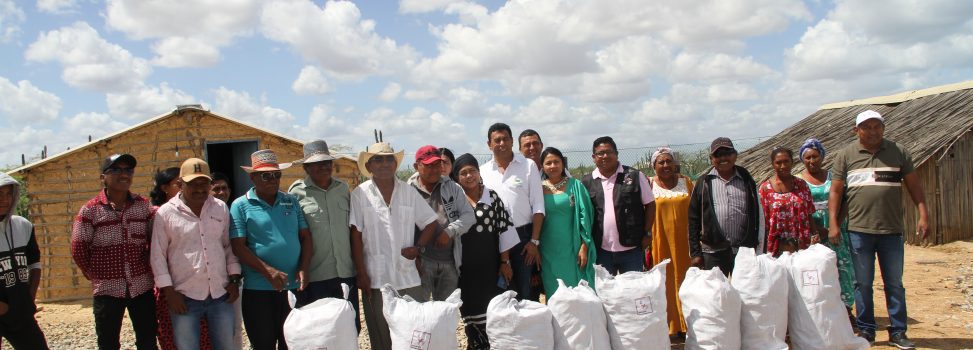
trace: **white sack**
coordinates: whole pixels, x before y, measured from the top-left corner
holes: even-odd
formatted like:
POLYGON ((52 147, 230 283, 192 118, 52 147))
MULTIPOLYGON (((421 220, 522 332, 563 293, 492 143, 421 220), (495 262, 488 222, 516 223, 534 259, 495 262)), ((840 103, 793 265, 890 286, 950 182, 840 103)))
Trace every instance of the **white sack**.
POLYGON ((604 307, 601 300, 586 280, 580 280, 578 287, 567 287, 561 279, 557 279, 559 286, 557 290, 547 303, 555 322, 555 333, 556 349, 586 350, 593 349, 611 349, 611 343, 609 338, 607 318, 604 307))
POLYGON ((685 350, 704 349, 735 350, 741 348, 741 340, 740 321, 742 302, 739 295, 730 284, 718 267, 707 271, 694 267, 690 267, 687 272, 686 277, 679 290, 679 294, 688 331, 685 350))
POLYGON ((358 332, 355 318, 356 313, 352 305, 347 299, 349 292, 349 286, 342 283, 343 299, 333 298, 323 298, 300 308, 292 309, 285 321, 283 327, 284 337, 289 349, 299 350, 312 349, 358 349, 358 332))
POLYGON ((454 350, 458 348, 458 342, 456 331, 460 318, 461 292, 458 288, 444 301, 417 302, 408 296, 401 297, 391 285, 387 284, 381 288, 383 300, 383 313, 389 326, 393 350, 454 350))
POLYGON ((492 299, 488 305, 487 312, 487 333, 492 349, 545 350, 554 349, 554 326, 552 314, 547 306, 530 300, 516 301, 516 291, 506 291, 492 299))
POLYGON ((792 345, 796 350, 814 349, 853 350, 870 348, 868 342, 854 335, 845 306, 840 297, 840 288, 836 254, 830 249, 820 244, 814 244, 807 249, 799 251, 786 258, 782 257, 781 262, 787 263, 793 283, 792 288, 801 299, 793 298, 789 306, 790 319, 795 323, 791 331, 792 345), (818 334, 811 334, 815 329, 818 334))
POLYGON ((757 256, 753 248, 741 247, 735 259, 735 264, 730 283, 739 294, 742 302, 741 323, 741 348, 747 350, 785 350, 789 347, 785 342, 788 315, 786 306, 790 286, 787 268, 780 264, 769 253, 757 256))
POLYGON ((603 303, 608 316, 610 340, 613 349, 670 349, 670 343, 668 335, 667 302, 665 289, 666 281, 666 268, 670 259, 666 259, 647 272, 630 271, 613 277, 606 269, 599 265, 594 266, 597 292, 603 303))

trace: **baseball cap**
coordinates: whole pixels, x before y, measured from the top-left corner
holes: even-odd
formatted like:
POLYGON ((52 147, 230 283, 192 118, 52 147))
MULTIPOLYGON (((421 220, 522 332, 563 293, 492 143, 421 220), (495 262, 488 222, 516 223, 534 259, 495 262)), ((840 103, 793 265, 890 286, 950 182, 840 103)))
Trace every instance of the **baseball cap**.
POLYGON ((867 120, 872 119, 877 119, 884 124, 884 119, 881 114, 876 111, 872 110, 866 110, 866 111, 859 113, 856 118, 856 127, 867 120))
POLYGON ((105 158, 102 163, 101 168, 101 172, 103 173, 109 168, 110 168, 119 162, 123 162, 129 164, 133 168, 135 168, 137 164, 135 157, 129 154, 114 154, 105 158))
POLYGON ((212 180, 210 173, 210 169, 207 163, 201 159, 195 158, 190 158, 182 163, 180 170, 179 176, 183 182, 189 182, 197 178, 202 177, 212 180))
POLYGON ((725 137, 718 137, 712 141, 710 149, 710 154, 715 153, 718 149, 723 148, 727 148, 731 150, 735 151, 735 149, 732 142, 729 138, 725 137))
POLYGON ((442 155, 438 148, 434 146, 430 145, 426 145, 419 148, 416 153, 416 161, 425 165, 429 165, 442 160, 442 155))

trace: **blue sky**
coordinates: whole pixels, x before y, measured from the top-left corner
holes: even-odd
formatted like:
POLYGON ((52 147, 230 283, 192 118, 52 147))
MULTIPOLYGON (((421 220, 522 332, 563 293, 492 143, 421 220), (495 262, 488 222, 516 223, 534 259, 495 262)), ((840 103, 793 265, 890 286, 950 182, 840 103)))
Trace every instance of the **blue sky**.
POLYGON ((508 1, 424 0, 341 2, 297 0, 198 0, 194 1, 86 0, 0 1, 0 165, 19 165, 21 155, 36 156, 45 144, 54 153, 167 112, 176 105, 198 103, 215 112, 304 140, 319 138, 359 150, 372 141, 372 130, 379 127, 392 145, 410 152, 429 143, 463 152, 485 153, 485 129, 495 121, 507 122, 517 132, 528 127, 539 130, 547 146, 584 150, 596 136, 612 135, 622 148, 706 142, 719 135, 739 138, 772 135, 829 102, 880 95, 962 81, 973 78, 973 1, 864 1, 733 0, 729 1, 563 0, 508 1))

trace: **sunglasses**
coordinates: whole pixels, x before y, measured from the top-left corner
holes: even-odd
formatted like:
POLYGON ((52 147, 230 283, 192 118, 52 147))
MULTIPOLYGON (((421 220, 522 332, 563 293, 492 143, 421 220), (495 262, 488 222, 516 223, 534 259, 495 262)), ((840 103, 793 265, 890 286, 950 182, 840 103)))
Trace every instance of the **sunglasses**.
POLYGON ((268 182, 281 179, 282 175, 282 172, 278 171, 275 171, 271 172, 261 172, 259 175, 260 179, 265 182, 268 182))
POLYGON ((125 174, 130 175, 134 174, 135 170, 134 168, 126 168, 110 167, 105 170, 103 174, 112 175, 125 174))
POLYGON ((735 150, 723 148, 721 148, 714 152, 712 156, 717 157, 729 156, 737 153, 735 150))

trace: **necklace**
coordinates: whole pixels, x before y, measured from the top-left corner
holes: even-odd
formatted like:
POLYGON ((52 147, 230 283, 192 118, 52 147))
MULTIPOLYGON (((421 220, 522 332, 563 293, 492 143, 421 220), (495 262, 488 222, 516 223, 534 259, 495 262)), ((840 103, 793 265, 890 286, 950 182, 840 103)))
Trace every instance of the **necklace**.
POLYGON ((548 189, 551 192, 560 192, 564 190, 566 186, 568 179, 567 177, 563 177, 561 181, 555 184, 552 184, 549 179, 544 181, 543 183, 544 187, 548 189))

